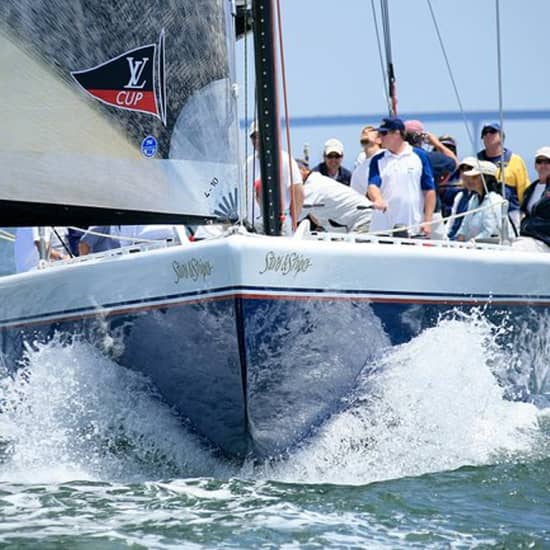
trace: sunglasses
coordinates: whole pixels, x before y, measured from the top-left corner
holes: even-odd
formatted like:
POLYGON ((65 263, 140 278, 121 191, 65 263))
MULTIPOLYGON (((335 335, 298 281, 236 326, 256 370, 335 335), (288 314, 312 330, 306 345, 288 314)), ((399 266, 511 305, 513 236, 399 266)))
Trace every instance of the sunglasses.
POLYGON ((369 144, 369 140, 367 139, 361 139, 360 142, 361 145, 364 146, 369 144))
POLYGON ((535 161, 536 164, 542 164, 549 165, 550 163, 550 159, 544 157, 542 158, 536 158, 535 161))
POLYGON ((489 134, 494 134, 498 133, 498 131, 494 129, 487 129, 482 132, 482 137, 483 137, 489 134))
POLYGON ((330 159, 338 159, 342 158, 343 155, 340 155, 336 153, 331 153, 325 156, 330 159))

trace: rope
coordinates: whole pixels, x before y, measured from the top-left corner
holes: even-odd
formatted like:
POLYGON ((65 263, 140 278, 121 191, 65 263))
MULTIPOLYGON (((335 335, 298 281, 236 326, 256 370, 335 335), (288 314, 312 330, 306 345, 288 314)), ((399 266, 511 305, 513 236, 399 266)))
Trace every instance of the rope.
POLYGON ((431 0, 427 0, 427 2, 432 19, 443 55, 449 75, 452 84, 463 121, 471 144, 472 150, 475 150, 475 142, 469 125, 465 113, 460 95, 458 89, 449 60, 442 38, 433 8, 432 7, 431 0))
MULTIPOLYGON (((251 207, 251 223, 254 227, 256 215, 256 209, 255 188, 254 186, 256 178, 256 157, 257 153, 255 147, 253 147, 253 151, 252 170, 252 189, 251 191, 247 189, 247 194, 246 199, 248 204, 249 193, 251 193, 252 198, 251 207)), ((258 98, 257 89, 254 85, 254 102, 253 115, 252 119, 257 121, 258 103, 258 98)), ((256 22, 254 18, 252 22, 253 28, 253 32, 256 33, 256 22)), ((250 136, 247 135, 248 140, 250 136)), ((247 178, 247 185, 249 180, 247 178)))
MULTIPOLYGON (((248 209, 249 186, 248 161, 247 163, 248 155, 249 140, 248 131, 249 127, 248 108, 248 88, 249 84, 248 77, 248 32, 246 32, 248 20, 247 13, 248 15, 249 4, 247 0, 245 7, 245 19, 244 48, 244 83, 245 127, 245 147, 244 156, 245 160, 244 175, 245 180, 244 207, 245 216, 242 216, 243 222, 245 217, 249 214, 248 209)), ((253 211, 251 214, 253 217, 253 211)), ((252 223, 254 221, 252 217, 252 223)))
MULTIPOLYGON (((472 150, 475 150, 475 141, 469 125, 466 116, 456 82, 442 38, 437 20, 430 0, 427 0, 428 7, 432 18, 440 46, 448 72, 455 94, 460 111, 472 150)), ((484 175, 481 173, 481 179, 485 193, 488 193, 488 189, 484 175)), ((504 197, 504 188, 501 193, 504 197)))
POLYGON ((445 218, 423 222, 420 224, 416 224, 408 226, 374 232, 370 232, 367 234, 376 236, 387 235, 391 233, 413 230, 417 228, 418 225, 432 225, 436 223, 442 223, 465 217, 472 214, 501 206, 507 202, 506 200, 502 200, 498 205, 492 204, 465 211, 465 212, 452 215, 445 218))
POLYGON ((287 141, 289 174, 291 194, 290 210, 292 225, 292 230, 295 231, 297 227, 296 202, 295 189, 293 183, 292 165, 293 161, 290 135, 289 116, 288 111, 287 90, 286 71, 285 62, 283 40, 283 30, 280 4, 280 0, 276 0, 277 19, 280 57, 281 63, 281 71, 283 95, 283 101, 285 116, 285 124, 287 141))

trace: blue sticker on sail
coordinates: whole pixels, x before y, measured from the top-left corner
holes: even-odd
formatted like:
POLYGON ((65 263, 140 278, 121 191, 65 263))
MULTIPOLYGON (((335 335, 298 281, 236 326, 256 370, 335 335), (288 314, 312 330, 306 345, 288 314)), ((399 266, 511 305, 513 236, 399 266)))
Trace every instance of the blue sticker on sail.
POLYGON ((150 158, 155 156, 158 150, 158 144, 157 139, 153 136, 148 136, 142 141, 141 148, 142 153, 145 157, 150 158))

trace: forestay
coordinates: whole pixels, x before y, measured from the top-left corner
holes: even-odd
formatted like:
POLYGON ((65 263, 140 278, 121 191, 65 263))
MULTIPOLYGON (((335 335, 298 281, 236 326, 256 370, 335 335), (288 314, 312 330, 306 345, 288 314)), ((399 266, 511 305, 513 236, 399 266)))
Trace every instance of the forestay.
POLYGON ((167 1, 105 0, 91 3, 86 0, 5 0, 0 3, 0 99, 4 132, 0 147, 0 215, 4 225, 71 225, 124 223, 199 222, 209 219, 233 219, 237 216, 238 150, 238 123, 233 86, 234 79, 233 52, 234 34, 229 2, 222 0, 189 0, 167 1))

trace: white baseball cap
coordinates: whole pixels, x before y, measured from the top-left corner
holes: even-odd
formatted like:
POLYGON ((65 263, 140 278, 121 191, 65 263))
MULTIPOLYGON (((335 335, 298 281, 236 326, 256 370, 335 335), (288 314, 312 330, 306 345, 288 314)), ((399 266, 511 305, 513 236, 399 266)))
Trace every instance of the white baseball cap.
POLYGON ((344 155, 344 148, 342 142, 334 138, 331 138, 325 142, 324 147, 324 154, 325 156, 331 153, 336 153, 340 155, 344 155))
POLYGON ((535 158, 542 157, 549 159, 550 159, 550 146, 543 146, 537 150, 535 154, 535 158))

